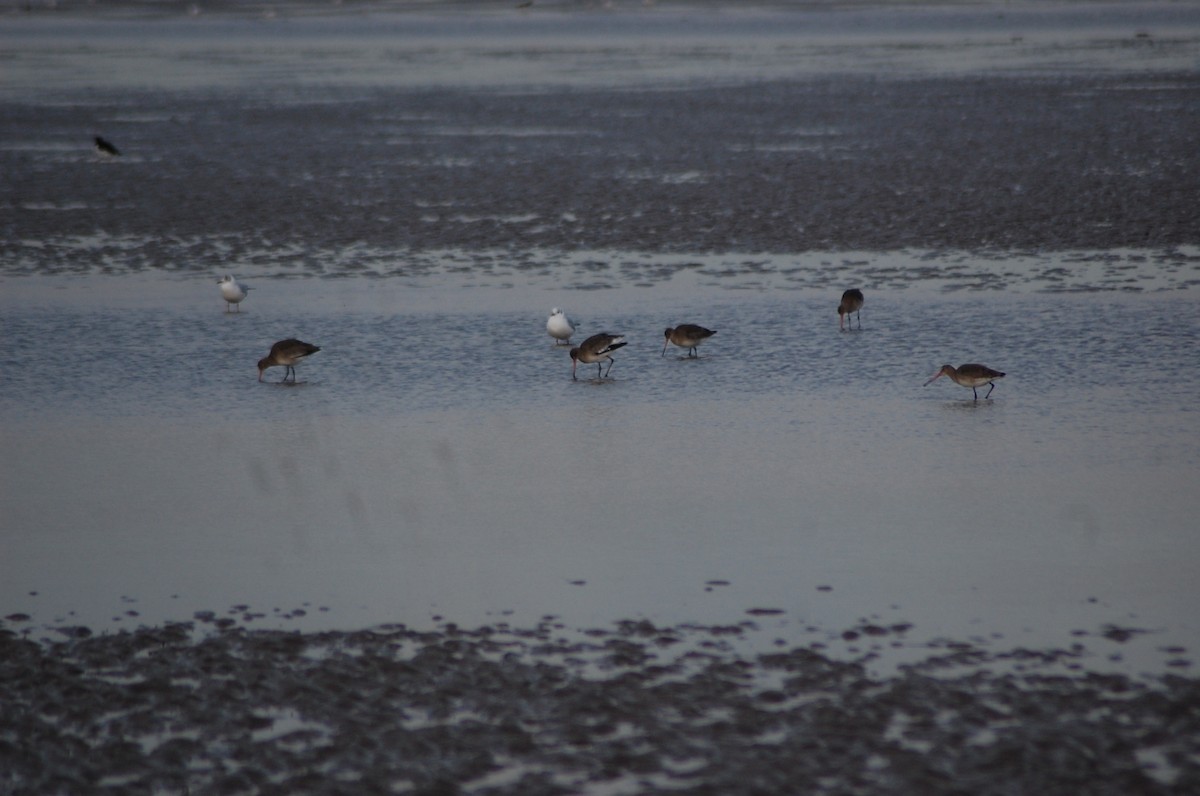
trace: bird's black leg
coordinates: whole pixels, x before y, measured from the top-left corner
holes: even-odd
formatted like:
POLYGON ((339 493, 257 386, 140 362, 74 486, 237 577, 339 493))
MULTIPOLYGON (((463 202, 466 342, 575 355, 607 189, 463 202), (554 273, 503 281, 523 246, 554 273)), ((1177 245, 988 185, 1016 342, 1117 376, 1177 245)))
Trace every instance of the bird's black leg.
POLYGON ((975 387, 973 386, 972 388, 975 402, 976 401, 978 401, 977 391, 975 387))
POLYGON ((990 397, 991 392, 994 388, 994 382, 989 382, 990 387, 988 392, 985 396, 985 400, 990 397))
POLYGON ((606 378, 610 372, 613 364, 614 364, 614 360, 610 357, 608 357, 609 364, 607 369, 604 374, 606 378))

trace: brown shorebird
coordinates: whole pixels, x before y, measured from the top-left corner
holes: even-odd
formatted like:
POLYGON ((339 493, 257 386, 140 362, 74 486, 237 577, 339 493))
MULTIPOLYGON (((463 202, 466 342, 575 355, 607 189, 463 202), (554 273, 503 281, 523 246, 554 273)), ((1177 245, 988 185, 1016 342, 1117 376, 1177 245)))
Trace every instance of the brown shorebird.
POLYGON ((569 344, 570 338, 574 333, 576 328, 574 323, 565 314, 561 309, 554 307, 547 321, 546 327, 548 334, 556 340, 556 345, 569 344))
POLYGON ((94 137, 94 147, 99 154, 108 157, 119 156, 120 152, 112 143, 98 135, 94 137))
POLYGON ((577 381, 576 368, 579 361, 588 364, 596 363, 598 368, 598 378, 601 378, 600 372, 604 359, 609 362, 608 369, 603 373, 606 378, 614 361, 609 353, 627 345, 624 336, 605 333, 599 333, 588 338, 576 348, 572 348, 569 354, 572 361, 572 378, 577 381))
POLYGON ((716 331, 707 329, 701 326, 693 324, 682 324, 672 328, 667 328, 664 332, 665 339, 662 356, 664 356, 669 344, 688 349, 688 358, 697 356, 696 347, 709 337, 717 333, 716 331))
POLYGON ((856 314, 859 324, 859 329, 861 329, 861 318, 860 311, 864 302, 864 297, 861 291, 857 289, 849 289, 844 292, 837 310, 839 317, 839 329, 843 329, 843 320, 852 313, 856 314))
POLYGON ((991 387, 985 396, 985 400, 989 397, 995 386, 994 380, 1005 376, 1005 373, 997 371, 980 364, 963 364, 956 369, 950 365, 943 365, 937 374, 936 374, 925 383, 925 387, 941 376, 945 375, 958 384, 972 389, 976 402, 978 397, 976 388, 988 383, 991 387))
POLYGON ((294 384, 296 378, 294 365, 304 358, 321 350, 319 347, 296 339, 289 338, 275 343, 271 348, 269 354, 258 362, 259 381, 263 381, 263 375, 266 369, 273 366, 285 366, 285 373, 283 383, 287 381, 288 374, 290 373, 294 384))
POLYGON ((227 303, 226 312, 229 312, 231 307, 237 306, 240 313, 240 303, 246 296, 249 288, 238 283, 232 275, 227 275, 218 281, 220 292, 223 298, 227 303))

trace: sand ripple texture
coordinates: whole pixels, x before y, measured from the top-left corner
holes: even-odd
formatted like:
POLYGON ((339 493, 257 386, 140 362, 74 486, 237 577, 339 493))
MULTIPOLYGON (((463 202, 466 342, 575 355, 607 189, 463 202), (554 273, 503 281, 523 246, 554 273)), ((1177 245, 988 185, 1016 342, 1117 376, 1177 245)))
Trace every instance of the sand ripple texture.
MULTIPOLYGON (((197 635, 191 622, 102 636, 64 627, 66 639, 45 645, 0 631, 0 791, 6 794, 241 793, 603 794, 698 793, 1152 794, 1195 793, 1200 784, 1200 689, 1195 679, 1167 676, 1147 682, 1116 675, 1063 676, 1038 672, 1038 664, 1072 656, 1070 650, 987 655, 962 643, 885 679, 870 678, 856 662, 836 662, 802 646, 743 658, 729 648, 743 627, 663 627, 631 621, 568 640, 561 626, 549 618, 530 630, 488 626, 468 631, 448 624, 424 633, 393 625, 360 632, 313 634, 247 630, 228 620, 215 634, 197 635)), ((905 632, 902 627, 867 630, 883 636, 905 632)))

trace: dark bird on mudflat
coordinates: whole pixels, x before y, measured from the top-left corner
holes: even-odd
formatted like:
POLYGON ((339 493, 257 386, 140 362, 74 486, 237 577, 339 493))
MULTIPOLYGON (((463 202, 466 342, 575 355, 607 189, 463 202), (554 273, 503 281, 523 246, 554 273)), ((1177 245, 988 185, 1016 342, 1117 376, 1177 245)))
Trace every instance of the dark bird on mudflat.
POLYGON ((117 156, 121 154, 119 150, 113 144, 102 137, 98 135, 94 137, 94 145, 97 152, 102 155, 110 157, 117 156))

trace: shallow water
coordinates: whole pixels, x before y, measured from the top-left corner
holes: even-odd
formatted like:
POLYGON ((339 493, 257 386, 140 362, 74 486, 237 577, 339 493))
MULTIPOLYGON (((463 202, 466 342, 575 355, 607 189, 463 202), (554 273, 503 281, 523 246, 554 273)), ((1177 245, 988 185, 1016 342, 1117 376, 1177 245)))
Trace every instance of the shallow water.
POLYGON ((756 609, 779 609, 759 620, 773 634, 804 634, 814 624, 835 635, 867 617, 915 623, 915 639, 949 636, 1052 645, 1115 623, 1156 631, 1140 645, 1101 645, 1093 665, 1152 670, 1196 643, 1192 482, 1197 463, 1194 379, 1163 379, 1154 366, 1198 345, 1200 311, 1188 295, 868 295, 861 331, 838 332, 834 294, 695 290, 676 299, 658 288, 551 292, 521 311, 480 309, 510 291, 413 289, 385 280, 364 291, 342 280, 259 281, 238 313, 225 313, 213 279, 96 276, 40 295, 33 280, 10 280, 5 305, 4 414, 6 515, 4 606, 50 622, 129 626, 242 604, 259 624, 324 628, 445 619, 466 623, 554 614, 579 627, 642 616, 656 622, 735 621, 756 609), (583 366, 573 382, 567 353, 544 334, 541 304, 565 304, 587 333, 607 328, 630 336, 606 381, 583 366), (255 380, 254 363, 274 339, 292 334, 321 345, 293 386, 255 380), (988 401, 944 380, 921 387, 942 363, 979 360, 1007 372, 988 401), (661 352, 661 328, 688 319, 719 330, 694 361, 661 352), (153 295, 156 308, 120 294, 105 298, 112 286, 153 295))

